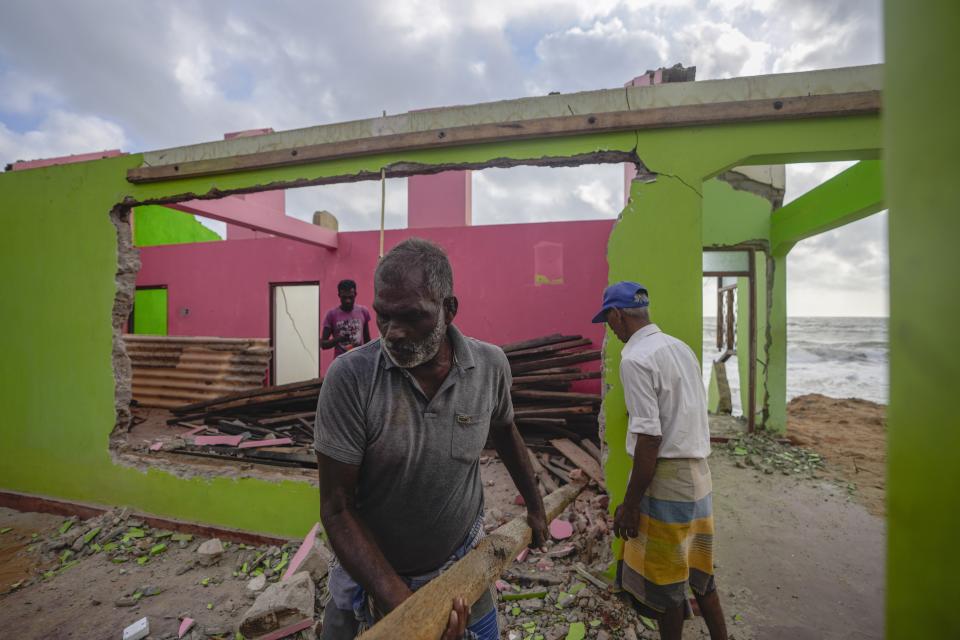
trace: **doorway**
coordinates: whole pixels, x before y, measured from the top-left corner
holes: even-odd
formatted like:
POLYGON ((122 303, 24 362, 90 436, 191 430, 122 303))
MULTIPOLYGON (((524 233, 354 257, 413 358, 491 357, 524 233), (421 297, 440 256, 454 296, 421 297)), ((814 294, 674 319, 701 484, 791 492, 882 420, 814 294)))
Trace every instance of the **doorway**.
POLYGON ((273 348, 273 357, 271 371, 271 382, 276 385, 318 378, 320 374, 320 305, 319 282, 271 284, 271 341, 273 348))

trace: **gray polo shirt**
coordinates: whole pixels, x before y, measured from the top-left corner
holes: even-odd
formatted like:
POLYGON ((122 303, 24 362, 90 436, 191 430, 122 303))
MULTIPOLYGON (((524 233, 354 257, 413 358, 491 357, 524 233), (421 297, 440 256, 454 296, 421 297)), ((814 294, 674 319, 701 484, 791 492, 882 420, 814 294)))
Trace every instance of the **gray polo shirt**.
POLYGON ((483 493, 478 460, 491 426, 502 426, 514 421, 510 392, 512 381, 508 360, 500 348, 465 336, 452 324, 447 332, 454 351, 455 363, 436 394, 429 402, 412 375, 384 354, 379 339, 348 352, 334 360, 323 383, 319 397, 315 433, 315 450, 339 462, 361 466, 356 499, 358 513, 392 566, 400 575, 413 575, 439 568, 463 541, 483 507, 483 493))

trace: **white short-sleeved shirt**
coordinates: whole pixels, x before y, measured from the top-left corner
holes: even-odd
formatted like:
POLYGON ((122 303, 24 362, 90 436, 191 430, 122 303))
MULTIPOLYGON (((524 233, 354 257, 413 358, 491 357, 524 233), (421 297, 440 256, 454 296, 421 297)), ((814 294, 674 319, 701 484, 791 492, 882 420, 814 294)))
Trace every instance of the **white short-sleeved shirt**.
POLYGON ((622 349, 620 371, 629 418, 626 442, 627 453, 633 457, 638 434, 662 437, 658 458, 706 458, 710 453, 710 436, 705 394, 699 362, 687 344, 662 332, 654 323, 637 330, 622 349))

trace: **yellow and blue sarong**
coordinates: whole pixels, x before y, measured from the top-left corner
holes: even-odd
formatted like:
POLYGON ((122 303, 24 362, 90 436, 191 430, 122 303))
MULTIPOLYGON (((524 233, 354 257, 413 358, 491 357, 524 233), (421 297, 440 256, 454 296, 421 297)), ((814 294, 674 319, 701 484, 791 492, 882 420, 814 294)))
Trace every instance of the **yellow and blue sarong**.
POLYGON ((660 458, 657 463, 654 477, 640 505, 641 515, 637 537, 625 541, 620 572, 620 584, 643 605, 658 613, 682 605, 688 610, 686 584, 699 596, 715 590, 713 570, 713 548, 714 526, 712 511, 712 483, 709 467, 705 459, 674 459, 660 458))

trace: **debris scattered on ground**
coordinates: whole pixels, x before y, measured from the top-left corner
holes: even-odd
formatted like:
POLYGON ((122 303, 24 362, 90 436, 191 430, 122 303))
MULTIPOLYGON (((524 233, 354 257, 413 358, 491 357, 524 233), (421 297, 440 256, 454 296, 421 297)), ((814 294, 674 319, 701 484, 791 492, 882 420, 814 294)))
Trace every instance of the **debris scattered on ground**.
POLYGON ((242 617, 239 627, 240 633, 246 638, 255 639, 288 627, 308 621, 313 623, 315 615, 315 585, 309 573, 300 572, 287 579, 272 585, 259 595, 254 603, 242 617))
POLYGON ((798 475, 806 477, 816 477, 818 471, 824 467, 824 458, 816 452, 781 441, 760 431, 753 434, 744 434, 732 439, 725 446, 718 448, 735 458, 737 467, 744 468, 751 468, 766 474, 781 473, 785 475, 798 475))

